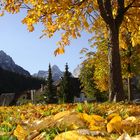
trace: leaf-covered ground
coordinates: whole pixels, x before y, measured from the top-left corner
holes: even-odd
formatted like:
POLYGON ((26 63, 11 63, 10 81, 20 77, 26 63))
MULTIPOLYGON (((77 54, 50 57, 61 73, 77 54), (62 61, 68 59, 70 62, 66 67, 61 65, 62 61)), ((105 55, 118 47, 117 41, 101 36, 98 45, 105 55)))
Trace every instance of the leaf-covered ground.
POLYGON ((93 103, 82 103, 84 104, 78 103, 80 104, 65 104, 57 105, 53 104, 45 105, 34 105, 30 104, 21 106, 0 107, 0 140, 48 140, 80 140, 125 140, 124 137, 133 140, 140 140, 140 106, 134 104, 112 103, 105 103, 101 104, 93 103))

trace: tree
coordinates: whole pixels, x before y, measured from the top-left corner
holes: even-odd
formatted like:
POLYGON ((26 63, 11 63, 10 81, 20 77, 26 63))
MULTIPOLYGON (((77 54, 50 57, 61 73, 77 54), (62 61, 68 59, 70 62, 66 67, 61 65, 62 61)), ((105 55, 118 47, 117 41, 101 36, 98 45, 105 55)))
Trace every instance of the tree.
POLYGON ((45 91, 45 95, 44 95, 46 99, 46 102, 49 103, 56 103, 56 93, 55 88, 53 84, 52 74, 51 70, 51 66, 49 63, 49 66, 48 73, 49 71, 48 75, 46 87, 45 91))
MULTIPOLYGON (((86 58, 84 65, 86 65, 89 72, 92 65, 94 67, 94 71, 91 71, 91 75, 93 75, 91 82, 92 84, 94 80, 95 86, 101 92, 110 90, 109 89, 109 85, 108 80, 109 82, 108 63, 108 57, 107 44, 107 40, 104 38, 102 38, 103 34, 102 32, 99 36, 96 36, 97 41, 92 44, 91 47, 96 47, 96 52, 93 53, 90 48, 90 52, 88 49, 82 49, 81 53, 82 52, 86 58)), ((121 47, 119 48, 121 56, 122 78, 123 78, 124 88, 125 88, 127 84, 128 87, 126 91, 128 92, 128 100, 132 100, 133 99, 131 89, 135 87, 131 87, 131 79, 139 75, 140 59, 139 52, 140 54, 140 48, 139 44, 138 44, 134 46, 132 44, 132 38, 129 32, 129 35, 127 30, 127 32, 123 32, 121 35, 124 42, 125 43, 121 43, 121 47), (128 83, 125 82, 128 81, 128 83)), ((85 76, 83 80, 87 78, 85 76)), ((93 39, 89 40, 92 41, 92 40, 93 39)), ((85 74, 80 74, 83 75, 85 74)))
POLYGON ((133 0, 125 7, 125 5, 124 0, 119 0, 114 2, 117 4, 117 9, 113 7, 111 0, 105 0, 103 3, 103 0, 97 0, 98 3, 101 16, 105 22, 109 31, 109 35, 108 40, 109 38, 109 43, 108 45, 110 57, 109 62, 110 68, 110 75, 109 79, 110 85, 110 93, 109 98, 110 96, 110 101, 114 101, 112 100, 119 101, 124 100, 124 96, 122 80, 121 71, 121 66, 119 48, 119 30, 124 18, 124 16, 129 9, 129 8, 137 1, 133 0), (116 10, 115 15, 113 14, 113 10, 116 10))
POLYGON ((89 52, 88 54, 87 52, 88 59, 87 57, 83 63, 82 62, 82 67, 80 71, 80 76, 79 76, 81 84, 82 90, 85 94, 86 94, 87 98, 92 98, 93 100, 93 98, 100 102, 107 100, 107 98, 108 94, 104 92, 102 92, 102 89, 101 91, 99 87, 98 89, 96 83, 94 79, 95 69, 95 65, 93 57, 94 57, 95 53, 89 52))
POLYGON ((123 75, 123 79, 126 79, 127 81, 127 93, 128 91, 127 97, 128 95, 128 101, 132 101, 133 100, 132 83, 132 78, 133 78, 139 75, 140 74, 139 70, 140 64, 140 55, 139 57, 140 49, 140 45, 138 44, 134 47, 133 48, 132 43, 130 33, 128 34, 126 34, 126 40, 127 48, 121 49, 122 65, 122 69, 123 69, 122 73, 123 75))
POLYGON ((88 96, 86 97, 94 98, 95 96, 96 89, 95 88, 94 79, 93 81, 94 67, 92 63, 92 65, 88 65, 91 63, 86 62, 89 60, 85 60, 82 64, 82 68, 81 68, 79 77, 82 84, 81 86, 83 87, 82 91, 88 96))
MULTIPOLYGON (((83 61, 81 65, 82 65, 81 70, 80 68, 80 73, 79 78, 81 83, 82 89, 83 92, 86 93, 87 97, 92 98, 96 97, 95 96, 96 91, 97 93, 97 88, 96 90, 94 80, 93 78, 95 66, 93 62, 93 57, 94 53, 90 52, 90 54, 87 54, 87 58, 83 61)), ((83 49, 82 49, 81 53, 88 51, 83 49)))
POLYGON ((139 15, 140 11, 139 6, 140 8, 140 1, 136 0, 93 0, 60 0, 62 1, 56 0, 46 0, 48 1, 41 0, 35 1, 37 0, 27 0, 21 1, 10 0, 2 2, 3 9, 1 9, 12 13, 16 13, 20 11, 20 8, 27 8, 27 15, 22 21, 23 24, 27 24, 28 30, 32 32, 34 29, 33 25, 39 22, 42 22, 44 26, 43 35, 41 36, 45 36, 52 37, 56 31, 61 31, 62 35, 61 41, 57 43, 60 46, 56 49, 55 54, 59 54, 64 53, 64 47, 70 44, 70 38, 76 38, 81 36, 80 31, 84 29, 88 32, 94 35, 96 30, 92 29, 96 21, 101 20, 105 25, 106 29, 106 33, 108 36, 108 44, 110 57, 109 61, 110 69, 109 67, 110 72, 110 76, 109 80, 110 86, 110 101, 119 101, 124 100, 124 94, 122 81, 121 68, 120 56, 119 49, 119 36, 120 30, 123 26, 123 21, 126 20, 130 30, 132 31, 135 39, 138 31, 140 17, 139 15))
POLYGON ((71 74, 68 70, 68 64, 66 63, 65 71, 64 74, 64 78, 63 76, 60 84, 60 94, 59 92, 60 102, 64 103, 65 102, 69 103, 72 102, 73 102, 74 98, 73 92, 71 88, 71 81, 70 83, 71 74))
POLYGON ((131 101, 133 99, 132 88, 132 83, 131 85, 132 81, 132 77, 133 77, 131 66, 132 68, 131 62, 132 64, 131 59, 131 57, 133 54, 132 55, 133 51, 131 40, 131 33, 127 32, 128 33, 125 33, 124 37, 126 41, 127 46, 127 50, 126 48, 121 50, 123 50, 123 53, 122 53, 126 61, 125 67, 127 72, 125 75, 127 79, 127 83, 128 87, 127 85, 128 97, 128 101, 131 101))

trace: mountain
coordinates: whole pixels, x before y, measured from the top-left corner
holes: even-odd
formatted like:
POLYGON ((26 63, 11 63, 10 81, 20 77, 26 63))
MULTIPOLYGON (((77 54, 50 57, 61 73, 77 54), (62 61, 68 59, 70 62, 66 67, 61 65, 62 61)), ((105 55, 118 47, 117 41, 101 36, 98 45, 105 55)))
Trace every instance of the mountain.
POLYGON ((33 77, 36 77, 46 79, 48 75, 48 71, 40 70, 39 69, 38 73, 33 74, 33 77))
POLYGON ((77 78, 79 77, 81 68, 82 68, 82 65, 80 63, 74 70, 72 75, 77 78))
POLYGON ((1 49, 0 54, 0 68, 2 68, 2 69, 17 73, 25 76, 30 76, 30 74, 27 70, 23 69, 20 65, 19 67, 17 64, 16 65, 12 58, 3 51, 1 49))
MULTIPOLYGON (((54 81, 56 81, 60 79, 63 75, 63 73, 59 68, 57 65, 53 65, 51 69, 52 73, 52 77, 54 81)), ((38 71, 39 72, 32 75, 35 77, 47 79, 48 75, 48 71, 45 71, 42 70, 38 71)))

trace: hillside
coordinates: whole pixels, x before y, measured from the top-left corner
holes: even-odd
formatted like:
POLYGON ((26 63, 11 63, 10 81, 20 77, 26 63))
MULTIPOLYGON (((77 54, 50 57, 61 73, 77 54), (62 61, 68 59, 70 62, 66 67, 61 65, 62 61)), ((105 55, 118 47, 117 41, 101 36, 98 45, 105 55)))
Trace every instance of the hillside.
POLYGON ((32 89, 36 89, 40 88, 40 85, 45 82, 42 80, 36 79, 38 78, 28 77, 24 75, 18 74, 17 73, 6 70, 3 70, 1 67, 0 69, 0 93, 12 92, 16 92, 32 89))
POLYGON ((16 64, 15 63, 12 58, 13 57, 11 57, 5 53, 5 52, 1 50, 0 53, 0 68, 2 68, 2 69, 10 71, 18 74, 26 76, 30 76, 30 73, 26 70, 20 66, 16 64))

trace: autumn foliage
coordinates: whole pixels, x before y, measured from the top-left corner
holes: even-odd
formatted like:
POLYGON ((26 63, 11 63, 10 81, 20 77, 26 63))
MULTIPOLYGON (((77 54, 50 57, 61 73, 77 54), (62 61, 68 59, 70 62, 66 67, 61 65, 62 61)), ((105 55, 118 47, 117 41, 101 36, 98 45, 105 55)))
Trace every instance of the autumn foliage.
MULTIPOLYGON (((61 40, 57 43, 58 47, 55 51, 55 55, 64 53, 66 46, 70 45, 71 39, 75 39, 81 36, 81 31, 85 30, 85 31, 94 35, 90 40, 94 42, 93 46, 97 46, 97 51, 95 54, 95 60, 88 59, 89 62, 94 61, 95 67, 94 79, 98 88, 102 87, 102 90, 110 89, 109 97, 110 101, 114 100, 119 101, 124 100, 124 96, 122 80, 122 72, 125 73, 123 77, 130 77, 133 75, 130 71, 126 74, 125 69, 131 61, 139 59, 138 52, 139 52, 140 30, 140 0, 70 0, 15 0, 2 0, 0 7, 0 15, 3 15, 5 11, 14 14, 20 12, 21 9, 27 9, 27 14, 22 21, 22 23, 27 25, 27 29, 31 32, 35 30, 35 25, 40 22, 43 24, 42 37, 46 36, 50 38, 57 32, 61 32, 61 40), (128 58, 126 53, 130 45, 137 49, 133 49, 134 57, 128 58), (106 71, 105 66, 109 64, 106 71), (101 82, 100 78, 103 78, 103 82, 101 82), (102 63, 103 60, 107 63, 102 63), (136 58, 136 53, 138 57, 136 58)), ((116 104, 111 104, 107 103, 103 104, 90 104, 84 103, 86 104, 75 105, 77 104, 50 105, 44 106, 46 105, 35 106, 31 104, 23 106, 13 107, 0 107, 0 136, 22 140, 27 139, 42 140, 46 138, 60 140, 65 138, 70 139, 70 135, 72 135, 76 138, 86 139, 107 140, 111 139, 114 140, 121 140, 125 137, 129 138, 138 135, 134 139, 140 139, 138 134, 140 133, 140 121, 139 117, 140 111, 138 105, 124 104, 120 103, 116 104)))
MULTIPOLYGON (((81 1, 71 0, 63 0, 59 1, 51 0, 46 1, 42 0, 28 0, 18 1, 12 0, 9 0, 1 2, 2 7, 1 10, 2 15, 3 15, 5 10, 8 12, 12 13, 12 14, 20 12, 21 8, 23 8, 27 9, 27 13, 26 17, 22 20, 22 23, 27 25, 27 29, 31 32, 34 31, 34 25, 40 22, 42 22, 44 26, 44 29, 42 30, 43 34, 41 37, 45 36, 52 37, 56 31, 61 31, 61 41, 57 43, 60 47, 54 52, 57 54, 62 53, 64 52, 64 48, 65 46, 70 44, 70 38, 74 38, 75 39, 81 36, 80 31, 83 29, 90 33, 94 33, 94 32, 98 34, 97 30, 101 27, 105 37, 108 37, 108 33, 104 20, 100 17, 99 10, 99 4, 100 2, 90 0, 86 1, 82 0, 81 1)), ((130 31, 132 35, 132 42, 133 46, 137 44, 139 41, 139 16, 140 13, 139 8, 135 8, 136 7, 140 5, 139 1, 135 0, 131 1, 127 0, 125 0, 125 6, 130 5, 130 7, 133 3, 133 8, 127 11, 126 16, 124 16, 124 19, 120 30, 120 34, 126 31, 130 31)), ((113 8, 112 14, 112 18, 116 18, 118 13, 117 12, 117 1, 112 2, 112 10, 113 8)), ((120 41, 123 41, 123 35, 120 36, 120 41)), ((124 42, 123 47, 125 47, 126 46, 124 42)))
POLYGON ((103 0, 94 0, 96 1, 90 0, 87 1, 83 0, 60 0, 62 1, 50 0, 45 1, 43 0, 25 0, 19 1, 11 0, 1 1, 1 16, 6 11, 13 14, 19 12, 23 8, 27 10, 27 14, 22 21, 22 23, 27 25, 27 29, 31 32, 34 31, 34 25, 40 22, 43 24, 44 28, 42 31, 42 36, 52 37, 56 32, 61 32, 61 40, 57 43, 58 47, 55 51, 55 55, 64 53, 64 47, 70 44, 71 38, 75 39, 81 36, 81 31, 84 30, 89 33, 93 34, 93 38, 97 36, 101 38, 103 37, 108 40, 108 46, 109 48, 108 53, 110 54, 109 58, 109 85, 109 89, 110 93, 109 100, 112 101, 114 100, 119 101, 124 100, 124 96, 122 80, 121 71, 121 65, 119 47, 126 48, 125 37, 125 33, 131 33, 131 40, 132 46, 136 46, 140 39, 139 37, 140 33, 139 27, 140 15, 139 17, 140 11, 139 9, 140 3, 138 0, 124 0, 120 1, 114 0, 115 1, 107 0, 109 1, 103 0), (101 32, 103 33, 101 36, 101 32))
POLYGON ((90 103, 81 104, 82 109, 79 113, 79 104, 75 104, 49 105, 51 104, 45 105, 40 105, 36 106, 31 104, 21 106, 13 107, 15 106, 9 107, 0 107, 0 123, 0 138, 9 137, 20 140, 32 139, 34 140, 38 139, 43 140, 48 138, 58 140, 62 140, 62 137, 68 138, 70 134, 73 134, 73 139, 76 140, 81 137, 86 139, 90 138, 93 139, 108 140, 111 138, 111 140, 116 140, 121 135, 125 132, 130 136, 134 136, 139 134, 140 130, 140 122, 139 117, 140 111, 138 105, 124 104, 123 103, 113 104, 106 103, 102 104, 93 103, 89 104, 90 103))

